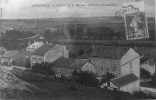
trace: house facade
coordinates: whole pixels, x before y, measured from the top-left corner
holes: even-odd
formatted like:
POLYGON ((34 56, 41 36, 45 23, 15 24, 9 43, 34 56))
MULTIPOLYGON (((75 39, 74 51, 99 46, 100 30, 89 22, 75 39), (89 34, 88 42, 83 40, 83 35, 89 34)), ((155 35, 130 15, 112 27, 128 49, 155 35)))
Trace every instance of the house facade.
POLYGON ((69 56, 69 52, 66 48, 65 46, 59 44, 55 44, 49 45, 50 44, 45 44, 43 45, 34 51, 31 55, 31 65, 32 67, 35 63, 48 62, 50 63, 56 60, 61 57, 63 57, 68 58, 69 56))
POLYGON ((89 58, 87 59, 90 59, 91 63, 95 65, 96 72, 99 77, 103 76, 103 75, 107 74, 107 72, 111 73, 112 74, 116 76, 114 77, 119 77, 121 74, 121 59, 123 56, 128 50, 126 47, 126 49, 124 48, 125 49, 121 48, 109 48, 105 49, 103 48, 102 50, 98 50, 94 49, 94 51, 89 54, 89 58))
POLYGON ((91 63, 95 65, 95 70, 97 75, 100 77, 103 75, 104 75, 108 72, 114 74, 116 78, 117 77, 123 76, 127 74, 133 73, 138 77, 140 78, 140 67, 139 69, 140 63, 140 56, 134 49, 130 48, 113 48, 109 49, 104 49, 100 51, 94 51, 90 54, 91 56, 86 59, 90 59, 91 63))
POLYGON ((8 66, 13 66, 11 65, 20 66, 25 66, 26 64, 26 60, 27 62, 28 55, 27 55, 24 53, 20 51, 10 50, 6 52, 1 58, 1 64, 8 66))
POLYGON ((57 77, 65 76, 66 77, 71 77, 73 71, 78 71, 76 72, 83 71, 89 71, 94 73, 95 72, 95 68, 94 65, 89 62, 89 60, 82 59, 78 59, 64 58, 62 57, 52 63, 52 69, 55 73, 57 77))
POLYGON ((19 51, 12 50, 8 50, 8 52, 7 50, 3 56, 1 56, 1 63, 2 65, 11 66, 12 60, 13 62, 13 58, 18 52, 19 51))
POLYGON ((121 66, 120 64, 121 68, 121 76, 122 76, 132 73, 138 77, 139 79, 140 77, 140 56, 134 49, 130 48, 126 53, 127 54, 123 54, 125 55, 121 58, 121 66))
POLYGON ((111 79, 109 83, 108 85, 107 83, 108 88, 112 89, 113 90, 117 90, 127 92, 133 93, 135 91, 139 91, 140 89, 140 55, 133 49, 131 48, 121 57, 120 62, 120 76, 116 77, 115 79, 111 79))
POLYGON ((120 76, 120 60, 118 59, 104 58, 89 58, 91 59, 91 63, 95 65, 96 70, 95 71, 98 76, 102 76, 106 74, 108 72, 113 74, 117 77, 118 76, 120 76))

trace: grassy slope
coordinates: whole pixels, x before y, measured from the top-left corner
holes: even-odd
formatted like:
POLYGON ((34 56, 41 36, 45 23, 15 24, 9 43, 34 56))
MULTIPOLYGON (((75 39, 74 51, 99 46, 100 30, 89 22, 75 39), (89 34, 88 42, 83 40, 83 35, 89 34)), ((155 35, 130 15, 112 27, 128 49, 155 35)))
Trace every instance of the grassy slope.
MULTIPOLYGON (((103 89, 92 88, 76 85, 74 85, 76 87, 76 91, 73 91, 69 90, 69 87, 72 86, 72 84, 67 82, 64 82, 52 79, 46 78, 37 77, 33 77, 32 74, 28 74, 26 71, 27 74, 21 72, 18 75, 19 71, 14 72, 12 71, 16 76, 26 81, 31 83, 32 84, 36 85, 36 86, 49 91, 49 93, 43 94, 29 95, 31 96, 20 97, 19 100, 28 100, 26 99, 33 100, 130 100, 134 98, 130 95, 131 94, 120 92, 115 92, 103 89), (42 80, 43 81, 38 81, 38 80, 42 80)), ((18 98, 14 99, 16 100, 18 98)))

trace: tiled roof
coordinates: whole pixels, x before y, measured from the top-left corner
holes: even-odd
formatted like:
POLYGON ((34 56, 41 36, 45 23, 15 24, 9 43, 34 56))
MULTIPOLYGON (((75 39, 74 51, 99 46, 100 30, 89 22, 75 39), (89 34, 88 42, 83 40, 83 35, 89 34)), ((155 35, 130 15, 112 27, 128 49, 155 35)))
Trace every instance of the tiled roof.
POLYGON ((43 45, 37 49, 31 54, 34 55, 44 55, 46 53, 52 48, 56 46, 56 44, 52 44, 51 46, 47 44, 45 44, 43 45))
POLYGON ((1 56, 7 58, 11 58, 16 55, 19 51, 13 50, 8 50, 10 51, 5 51, 7 52, 3 55, 1 56))
POLYGON ((95 50, 89 54, 90 57, 94 57, 103 58, 108 58, 121 59, 121 57, 130 49, 128 48, 124 48, 121 47, 117 48, 111 48, 107 49, 109 48, 100 50, 95 50))
POLYGON ((59 67, 64 67, 77 68, 82 68, 88 61, 89 60, 79 59, 75 59, 60 57, 62 58, 60 58, 52 63, 52 65, 61 66, 59 67))
POLYGON ((133 74, 130 74, 117 78, 111 80, 111 82, 118 86, 118 87, 122 87, 129 84, 138 80, 139 78, 132 73, 133 74))

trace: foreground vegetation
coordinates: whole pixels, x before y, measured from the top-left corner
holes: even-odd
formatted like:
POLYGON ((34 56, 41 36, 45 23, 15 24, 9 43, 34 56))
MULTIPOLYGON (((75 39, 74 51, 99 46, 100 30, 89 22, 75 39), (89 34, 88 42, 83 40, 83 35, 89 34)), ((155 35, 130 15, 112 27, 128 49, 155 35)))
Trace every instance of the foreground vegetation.
MULTIPOLYGON (((149 99, 155 98, 150 95, 146 95, 145 93, 141 92, 134 93, 133 95, 132 95, 128 93, 117 91, 112 91, 105 89, 101 89, 97 87, 91 87, 80 85, 74 82, 70 82, 66 80, 63 78, 51 78, 44 75, 35 74, 35 75, 29 70, 21 71, 23 70, 17 69, 13 69, 11 72, 19 78, 36 86, 40 88, 49 91, 46 93, 40 94, 28 95, 19 97, 18 96, 19 100, 27 100, 25 99, 34 100, 44 100, 42 99, 49 100, 133 100, 135 99, 144 97, 145 98, 151 98, 149 99), (140 96, 143 95, 145 96, 140 96)), ((10 100, 14 99, 14 100, 18 99, 15 97, 10 100)), ((87 73, 82 73, 85 74, 87 73)))
POLYGON ((50 92, 43 95, 42 93, 42 97, 37 95, 33 95, 22 97, 20 98, 24 100, 26 99, 33 100, 41 100, 45 99, 46 100, 105 100, 130 100, 134 98, 128 93, 112 91, 105 89, 96 88, 83 86, 78 84, 66 81, 61 78, 52 78, 44 76, 37 75, 33 76, 35 75, 30 71, 28 70, 24 71, 17 69, 13 69, 11 72, 15 74, 16 76, 24 81, 26 81, 30 83, 35 85, 36 86, 49 91, 50 92))

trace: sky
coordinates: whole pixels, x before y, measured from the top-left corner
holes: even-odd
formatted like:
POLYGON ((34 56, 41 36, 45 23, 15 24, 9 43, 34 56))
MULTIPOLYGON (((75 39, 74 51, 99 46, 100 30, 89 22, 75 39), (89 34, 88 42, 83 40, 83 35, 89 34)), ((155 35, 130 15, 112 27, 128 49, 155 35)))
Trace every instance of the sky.
POLYGON ((115 13, 119 11, 121 9, 123 2, 137 1, 135 2, 144 1, 145 3, 146 16, 154 17, 155 15, 155 0, 0 0, 0 6, 3 10, 3 18, 6 19, 20 19, 39 18, 52 18, 71 17, 89 17, 108 16, 115 16, 115 13), (86 6, 78 6, 70 7, 72 6, 67 6, 67 4, 74 4, 74 5, 78 4, 84 5, 86 6), (41 6, 41 3, 42 4, 47 4, 47 6, 41 6), (94 4, 94 6, 87 6, 90 4, 94 4), (40 5, 40 6, 34 6, 35 4, 40 5), (102 4, 99 6, 95 6, 95 4, 97 5, 102 4), (100 6, 103 4, 105 6, 100 6))

